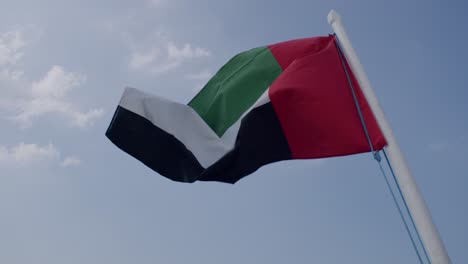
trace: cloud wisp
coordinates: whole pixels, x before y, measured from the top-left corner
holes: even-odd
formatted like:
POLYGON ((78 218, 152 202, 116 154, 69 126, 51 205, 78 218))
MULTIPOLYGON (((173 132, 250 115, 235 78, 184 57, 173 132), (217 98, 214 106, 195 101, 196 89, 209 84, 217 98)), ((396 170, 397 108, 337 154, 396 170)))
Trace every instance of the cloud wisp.
POLYGON ((59 160, 60 154, 59 152, 53 144, 42 146, 35 144, 29 144, 22 142, 18 144, 9 148, 4 146, 0 146, 0 163, 11 165, 18 165, 20 166, 29 165, 33 163, 46 162, 50 161, 59 160))
POLYGON ((7 79, 18 80, 23 74, 23 72, 15 68, 19 61, 20 61, 24 54, 22 50, 26 45, 23 34, 20 30, 16 30, 10 31, 4 33, 0 33, 0 80, 9 80, 7 79))
POLYGON ((61 163, 60 165, 63 167, 72 167, 79 166, 81 163, 81 159, 77 158, 79 157, 69 156, 71 157, 66 157, 61 163))
POLYGON ((23 128, 30 127, 35 119, 48 114, 54 114, 67 120, 71 126, 81 128, 86 128, 91 126, 98 119, 103 116, 104 110, 100 108, 91 109, 87 111, 82 111, 74 104, 68 98, 70 91, 84 85, 87 77, 83 74, 72 72, 67 72, 63 66, 57 65, 52 66, 39 80, 34 81, 30 81, 24 78, 24 72, 19 65, 20 60, 24 57, 23 49, 27 44, 21 30, 15 30, 0 34, 0 85, 4 88, 2 96, 0 100, 0 110, 7 112, 8 119, 15 121, 23 128))
POLYGON ((71 126, 81 128, 86 128, 94 124, 95 121, 104 115, 104 109, 92 109, 85 112, 79 110, 70 102, 66 98, 67 94, 73 89, 82 85, 86 80, 86 76, 78 73, 70 72, 65 71, 62 66, 54 65, 40 80, 32 82, 30 86, 30 92, 28 97, 18 102, 16 113, 11 119, 18 122, 22 127, 27 127, 31 126, 33 120, 41 116, 48 114, 57 114, 65 118, 71 126))
MULTIPOLYGON (((155 30, 153 27, 148 33, 148 25, 138 17, 134 16, 127 16, 116 19, 107 19, 100 22, 97 28, 102 31, 121 38, 128 48, 129 52, 126 63, 128 70, 135 72, 140 72, 154 74, 163 74, 171 72, 196 60, 212 56, 212 52, 206 48, 200 47, 193 43, 186 41, 185 42, 175 41, 172 33, 163 25, 158 25, 155 30)), ((148 0, 148 4, 152 7, 159 7, 168 1, 162 0, 148 0)))
POLYGON ((9 31, 4 33, 0 33, 0 65, 15 65, 21 58, 24 54, 21 50, 26 44, 22 35, 22 31, 16 30, 14 31, 9 31))
POLYGON ((10 147, 0 145, 0 167, 5 166, 24 167, 28 167, 32 165, 37 165, 58 164, 62 167, 67 167, 78 166, 81 164, 81 160, 75 156, 69 156, 61 160, 61 154, 54 144, 50 143, 46 145, 42 145, 31 143, 22 142, 10 147))
POLYGON ((166 73, 176 69, 185 63, 195 59, 211 56, 211 52, 205 48, 196 47, 189 43, 186 43, 182 45, 178 45, 170 40, 160 45, 141 51, 135 51, 131 53, 129 64, 129 69, 136 71, 143 71, 158 74, 166 73))

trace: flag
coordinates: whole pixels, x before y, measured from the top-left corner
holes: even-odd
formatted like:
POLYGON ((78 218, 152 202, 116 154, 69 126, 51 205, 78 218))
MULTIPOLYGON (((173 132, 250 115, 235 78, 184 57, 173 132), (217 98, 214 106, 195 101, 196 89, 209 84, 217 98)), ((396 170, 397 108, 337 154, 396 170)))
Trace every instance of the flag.
MULTIPOLYGON (((108 129, 106 135, 115 145, 158 173, 172 180, 181 182, 214 181, 233 183, 257 170, 263 165, 284 160, 321 158, 347 155, 371 151, 365 134, 339 53, 336 41, 333 35, 293 40, 256 48, 238 54, 225 64, 188 104, 183 104, 148 94, 133 88, 126 88, 108 129)), ((374 150, 381 150, 386 142, 371 110, 349 66, 345 63, 351 79, 369 134, 374 150)))

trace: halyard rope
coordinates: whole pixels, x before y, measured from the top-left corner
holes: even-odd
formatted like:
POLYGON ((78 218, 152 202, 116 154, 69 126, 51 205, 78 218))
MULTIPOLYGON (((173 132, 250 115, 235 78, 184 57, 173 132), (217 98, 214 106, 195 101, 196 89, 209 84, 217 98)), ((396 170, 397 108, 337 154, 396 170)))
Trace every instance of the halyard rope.
MULTIPOLYGON (((413 247, 421 264, 424 264, 424 262, 419 251, 403 212, 386 174, 383 168, 381 161, 381 157, 378 151, 375 151, 361 109, 354 89, 350 75, 346 66, 344 58, 341 49, 339 41, 336 35, 334 35, 337 44, 337 48, 341 63, 346 75, 358 113, 365 135, 371 150, 372 155, 377 162, 384 178, 387 186, 390 192, 394 202, 398 210, 400 216, 404 224, 407 233, 411 241, 413 247)), ((391 172, 394 181, 396 185, 404 206, 409 217, 413 227, 415 231, 420 244, 423 249, 426 258, 429 264, 431 263, 426 250, 423 244, 418 231, 416 227, 398 182, 396 178, 392 167, 384 150, 383 151, 384 155, 391 172)))

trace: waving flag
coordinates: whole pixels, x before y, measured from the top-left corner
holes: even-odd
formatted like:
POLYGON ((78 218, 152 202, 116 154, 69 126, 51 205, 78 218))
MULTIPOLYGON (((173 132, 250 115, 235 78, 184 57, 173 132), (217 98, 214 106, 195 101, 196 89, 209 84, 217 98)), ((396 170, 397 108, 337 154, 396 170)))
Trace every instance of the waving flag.
MULTIPOLYGON (((345 72, 339 56, 337 45, 333 36, 327 36, 293 40, 257 48, 238 54, 225 64, 195 97, 186 105, 150 95, 132 88, 126 88, 106 135, 114 144, 160 174, 172 180, 184 182, 205 181, 217 181, 233 183, 255 171, 263 165, 283 160, 320 158, 347 155, 371 151, 365 135, 345 72)), ((385 146, 386 142, 366 101, 349 67, 348 69, 374 149, 379 150, 385 146)))

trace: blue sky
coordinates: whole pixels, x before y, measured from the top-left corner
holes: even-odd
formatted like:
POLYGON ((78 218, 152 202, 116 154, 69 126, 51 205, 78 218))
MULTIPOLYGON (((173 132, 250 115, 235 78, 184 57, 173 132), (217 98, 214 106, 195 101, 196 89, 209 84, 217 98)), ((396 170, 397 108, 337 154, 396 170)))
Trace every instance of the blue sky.
POLYGON ((236 53, 254 47, 290 39, 332 33, 325 16, 332 7, 341 13, 349 34, 394 130, 454 263, 468 263, 468 227, 467 159, 464 150, 468 147, 467 92, 468 77, 465 64, 468 59, 467 6, 463 1, 303 1, 251 0, 223 1, 202 0, 74 1, 16 1, 2 0, 0 12, 0 209, 0 262, 12 264, 41 263, 171 263, 416 263, 417 259, 377 166, 369 154, 319 160, 281 162, 266 166, 233 186, 219 183, 184 184, 172 182, 156 174, 112 145, 104 134, 124 87, 131 86, 181 102, 187 102, 218 68, 236 53))

